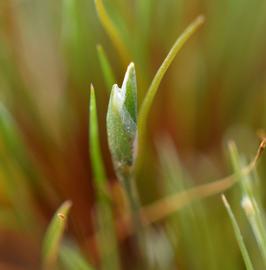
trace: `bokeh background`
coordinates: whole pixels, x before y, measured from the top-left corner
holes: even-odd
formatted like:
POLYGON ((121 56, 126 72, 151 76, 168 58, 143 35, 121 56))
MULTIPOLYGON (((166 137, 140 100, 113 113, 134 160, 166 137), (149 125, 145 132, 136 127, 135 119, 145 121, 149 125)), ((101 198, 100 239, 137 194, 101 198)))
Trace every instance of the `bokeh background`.
MULTIPOLYGON (((203 14, 206 20, 204 25, 185 46, 175 60, 163 80, 148 121, 148 137, 142 169, 137 181, 142 204, 147 204, 167 194, 180 190, 185 186, 199 184, 215 180, 232 172, 228 157, 227 144, 230 139, 235 141, 241 154, 250 159, 255 155, 259 141, 257 133, 266 126, 266 3, 262 0, 189 0, 105 0, 104 4, 121 37, 123 43, 127 49, 127 58, 122 59, 101 25, 92 0, 0 0, 0 150, 0 269, 39 269, 41 241, 46 227, 52 215, 61 202, 68 199, 73 202, 67 234, 79 245, 83 253, 91 263, 97 265, 96 247, 91 238, 95 230, 95 195, 90 164, 88 138, 88 111, 90 83, 95 85, 101 137, 101 146, 111 188, 117 186, 107 145, 105 120, 110 90, 106 85, 97 55, 96 44, 102 45, 113 69, 117 83, 121 85, 127 65, 132 61, 136 64, 139 100, 141 102, 155 73, 177 37, 188 24, 199 14, 203 14), (162 172, 160 162, 165 151, 175 156, 179 165, 171 167, 179 178, 187 179, 186 183, 171 186, 170 177, 162 172)), ((175 229, 163 230, 159 225, 151 230, 147 245, 152 262, 151 269, 244 269, 233 233, 219 197, 207 199, 172 217, 169 223, 175 229)), ((261 180, 262 204, 265 174, 265 159, 263 157, 257 172, 261 180)), ((121 255, 125 262, 130 261, 132 250, 126 245, 121 255)), ((124 269, 130 269, 127 263, 124 269)))

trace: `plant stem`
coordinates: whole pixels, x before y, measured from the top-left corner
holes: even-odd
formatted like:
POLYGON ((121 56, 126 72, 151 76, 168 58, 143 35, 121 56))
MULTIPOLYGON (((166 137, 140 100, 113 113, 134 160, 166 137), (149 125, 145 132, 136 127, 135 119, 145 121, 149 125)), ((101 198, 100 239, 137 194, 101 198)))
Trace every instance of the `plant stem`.
POLYGON ((156 94, 160 84, 166 72, 177 54, 197 29, 202 25, 204 21, 204 16, 200 15, 191 23, 177 39, 174 44, 170 51, 158 70, 148 90, 144 100, 140 109, 138 120, 138 143, 137 152, 138 150, 137 158, 135 162, 136 171, 141 163, 141 159, 143 155, 143 149, 145 141, 145 137, 147 125, 148 114, 151 108, 152 103, 156 94))

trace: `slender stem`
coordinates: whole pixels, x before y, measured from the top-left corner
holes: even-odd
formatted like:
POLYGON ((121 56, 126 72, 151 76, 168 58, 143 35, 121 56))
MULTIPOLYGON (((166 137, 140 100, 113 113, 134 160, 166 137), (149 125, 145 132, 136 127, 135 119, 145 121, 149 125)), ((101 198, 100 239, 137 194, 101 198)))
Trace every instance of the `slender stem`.
POLYGON ((139 229, 141 225, 140 217, 139 215, 140 203, 136 186, 136 182, 134 178, 131 173, 132 172, 128 172, 123 174, 118 175, 119 179, 122 184, 127 196, 129 207, 130 212, 132 219, 133 225, 135 230, 139 229))

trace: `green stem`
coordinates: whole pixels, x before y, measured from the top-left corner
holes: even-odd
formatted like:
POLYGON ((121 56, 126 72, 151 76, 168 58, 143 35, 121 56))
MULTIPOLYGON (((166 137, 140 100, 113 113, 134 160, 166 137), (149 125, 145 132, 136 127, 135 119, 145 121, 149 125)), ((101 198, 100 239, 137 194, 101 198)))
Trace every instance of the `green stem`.
POLYGON ((135 162, 135 167, 137 170, 141 163, 141 159, 143 155, 143 148, 145 141, 145 137, 147 125, 147 120, 148 114, 151 108, 152 103, 157 92, 160 84, 166 72, 177 54, 186 42, 193 34, 204 22, 204 16, 198 16, 184 31, 177 39, 167 56, 158 70, 148 90, 144 100, 140 109, 138 120, 138 151, 137 158, 135 162))
POLYGON ((140 203, 136 186, 135 179, 130 175, 124 175, 119 177, 122 184, 127 195, 129 206, 131 212, 134 229, 134 230, 138 231, 139 228, 140 230, 141 224, 141 223, 139 215, 140 203))

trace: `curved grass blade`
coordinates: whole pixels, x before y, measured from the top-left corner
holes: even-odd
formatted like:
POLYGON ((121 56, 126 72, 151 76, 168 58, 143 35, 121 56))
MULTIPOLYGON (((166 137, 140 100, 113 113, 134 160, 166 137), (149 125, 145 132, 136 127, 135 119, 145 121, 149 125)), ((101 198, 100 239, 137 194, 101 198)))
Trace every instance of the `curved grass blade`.
POLYGON ((97 49, 98 57, 101 67, 104 77, 106 86, 109 92, 112 87, 113 84, 115 84, 115 77, 108 59, 106 54, 102 46, 101 45, 97 45, 97 49))
POLYGON ((103 0, 95 0, 95 4, 98 15, 101 22, 106 32, 117 49, 120 56, 124 63, 128 63, 130 58, 128 52, 121 39, 118 31, 109 16, 106 10, 102 1, 103 0))
POLYGON ((245 265, 247 270, 254 270, 250 257, 243 239, 243 237, 237 222, 235 217, 229 204, 225 196, 226 195, 222 195, 222 200, 224 205, 226 209, 232 224, 234 230, 235 236, 237 240, 239 248, 240 248, 245 265))
POLYGON ((180 50, 198 28, 202 25, 204 21, 204 17, 201 15, 194 20, 184 31, 177 39, 167 56, 158 70, 148 90, 140 109, 138 120, 138 148, 137 146, 138 153, 135 167, 137 168, 141 162, 141 158, 142 156, 146 130, 147 120, 148 114, 151 108, 152 103, 157 92, 160 84, 164 76, 170 65, 173 61, 175 57, 180 50))
POLYGON ((43 242, 42 257, 43 268, 44 270, 53 269, 53 267, 55 267, 56 262, 59 251, 60 242, 63 236, 64 231, 66 226, 68 214, 71 206, 73 204, 69 201, 65 201, 59 208, 54 215, 50 224, 45 234, 43 242))
MULTIPOLYGON (((141 207, 139 211, 139 215, 143 226, 149 226, 152 224, 162 220, 188 205, 193 202, 197 200, 202 199, 222 193, 230 189, 234 184, 239 183, 238 175, 234 173, 228 176, 218 180, 205 184, 199 185, 163 198, 156 201, 148 205, 141 207)), ((240 169, 244 175, 248 175, 253 172, 256 168, 257 164, 261 157, 265 149, 264 145, 266 145, 266 138, 264 138, 260 146, 257 151, 256 155, 250 163, 246 166, 240 169)), ((131 223, 130 212, 123 217, 123 221, 124 231, 122 234, 122 238, 124 239, 135 232, 134 228, 131 223)))
MULTIPOLYGON (((165 222, 168 233, 178 238, 182 235, 182 240, 177 244, 183 251, 183 256, 189 256, 191 262, 187 268, 197 269, 196 265, 200 265, 200 269, 216 269, 216 261, 215 257, 217 253, 214 248, 213 232, 210 228, 213 226, 212 219, 209 218, 210 216, 209 210, 201 200, 196 203, 192 203, 166 218, 164 222, 165 222), (193 252, 193 250, 197 250, 197 252, 193 252)), ((162 188, 164 197, 172 194, 180 192, 192 187, 192 181, 186 170, 182 166, 178 153, 172 140, 166 137, 158 141, 157 146, 162 173, 164 181, 162 188)))
MULTIPOLYGON (((234 184, 239 182, 239 174, 235 173, 219 180, 191 188, 189 189, 162 199, 155 202, 150 205, 143 207, 140 212, 140 216, 142 217, 144 225, 148 225, 159 220, 160 220, 182 208, 186 205, 197 199, 201 199, 221 193, 231 188, 234 184)), ((264 138, 260 145, 254 158, 246 167, 240 168, 242 176, 247 176, 254 171, 262 154, 265 149, 264 145, 266 145, 266 139, 264 138)))
POLYGON ((59 253, 60 261, 61 261, 63 265, 65 270, 93 270, 94 268, 90 265, 88 263, 77 248, 69 245, 63 244, 60 249, 59 253))

